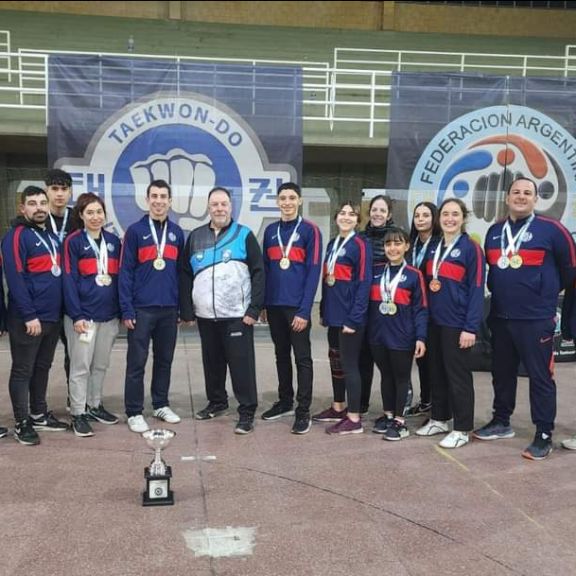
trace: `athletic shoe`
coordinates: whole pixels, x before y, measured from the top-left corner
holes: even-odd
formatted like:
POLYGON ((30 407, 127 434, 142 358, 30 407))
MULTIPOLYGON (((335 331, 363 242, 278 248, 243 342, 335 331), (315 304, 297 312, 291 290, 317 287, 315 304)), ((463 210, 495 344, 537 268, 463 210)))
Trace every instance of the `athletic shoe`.
POLYGON ((384 440, 393 441, 398 441, 409 436, 409 432, 405 424, 399 420, 393 419, 386 430, 383 437, 384 440))
POLYGON ((253 432, 254 428, 253 417, 251 416, 241 416, 235 428, 234 433, 244 435, 253 432))
POLYGON ((46 431, 65 431, 69 429, 69 425, 67 423, 60 421, 56 419, 51 411, 36 418, 30 417, 32 425, 35 430, 46 431))
POLYGON ((563 448, 567 449, 568 450, 576 450, 576 436, 573 436, 575 437, 569 439, 563 440, 561 444, 563 448))
POLYGON ((384 415, 375 420, 372 430, 373 433, 381 434, 385 434, 388 428, 392 423, 394 419, 388 415, 384 415))
POLYGON ((441 421, 429 419, 423 426, 416 431, 416 435, 421 436, 431 436, 445 433, 449 432, 449 425, 447 421, 441 421))
POLYGON ((316 422, 339 422, 347 417, 347 409, 340 411, 335 410, 333 407, 331 407, 317 414, 312 416, 312 420, 316 422))
POLYGON ((542 460, 548 457, 553 450, 552 439, 551 435, 541 432, 537 432, 531 445, 529 445, 522 453, 522 457, 533 460, 542 460))
POLYGON ((307 415, 305 416, 298 416, 296 417, 292 428, 291 433, 301 435, 305 434, 309 432, 311 427, 311 418, 307 415))
POLYGON ((75 435, 79 437, 89 437, 94 435, 94 432, 88 421, 88 420, 85 414, 81 414, 83 415, 72 416, 72 428, 75 435))
POLYGON ((0 427, 0 438, 1 438, 5 437, 8 433, 8 429, 4 427, 0 427))
POLYGON ((355 422, 350 419, 346 417, 335 424, 326 428, 326 434, 337 435, 359 434, 364 432, 363 426, 361 421, 355 422))
POLYGON ((164 407, 156 409, 152 412, 154 417, 168 423, 173 424, 178 423, 182 420, 169 406, 164 406, 164 407))
POLYGON ((34 429, 31 420, 28 418, 16 422, 14 430, 14 437, 20 444, 27 445, 38 445, 40 442, 40 438, 38 434, 34 429))
POLYGON ((88 420, 94 420, 104 424, 111 425, 115 424, 119 421, 118 417, 113 414, 109 412, 103 407, 102 402, 97 408, 87 407, 86 416, 88 420))
POLYGON ((209 403, 205 408, 196 413, 196 420, 209 420, 221 416, 226 415, 228 410, 228 405, 220 405, 209 403))
POLYGON ((419 416, 427 414, 431 411, 431 403, 424 403, 420 402, 420 403, 411 407, 406 413, 407 417, 419 416))
POLYGON ((261 416, 263 420, 275 420, 280 418, 284 416, 289 416, 294 415, 294 411, 291 405, 290 406, 280 401, 278 401, 268 410, 264 412, 261 416))
POLYGON ((133 432, 138 433, 142 433, 147 431, 150 429, 148 424, 142 415, 138 415, 129 417, 127 422, 129 429, 133 432))
POLYGON ((452 431, 439 442, 439 446, 446 449, 451 449, 458 448, 465 445, 470 442, 469 434, 466 432, 456 431, 452 431))
POLYGON ((500 422, 494 419, 493 418, 490 422, 479 429, 473 432, 473 436, 478 439, 490 441, 491 440, 514 438, 515 433, 509 424, 507 425, 500 422))

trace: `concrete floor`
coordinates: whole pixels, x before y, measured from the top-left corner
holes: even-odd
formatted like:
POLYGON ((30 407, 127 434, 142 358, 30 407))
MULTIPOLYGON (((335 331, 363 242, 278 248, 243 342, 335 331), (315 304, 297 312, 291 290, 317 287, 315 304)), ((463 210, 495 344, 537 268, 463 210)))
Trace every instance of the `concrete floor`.
MULTIPOLYGON (((519 455, 534 436, 527 404, 527 380, 521 379, 517 413, 513 420, 516 438, 495 442, 476 442, 453 452, 437 448, 438 438, 423 439, 413 435, 398 443, 383 442, 380 436, 370 433, 371 420, 379 415, 379 393, 375 385, 366 434, 341 437, 327 436, 323 425, 315 424, 307 436, 290 435, 291 417, 274 422, 257 421, 255 433, 244 437, 233 434, 235 413, 209 422, 193 420, 193 413, 205 405, 198 336, 193 331, 180 336, 173 369, 171 405, 184 419, 172 428, 178 433, 163 456, 173 469, 174 507, 142 508, 143 470, 153 455, 140 436, 129 431, 124 422, 115 426, 95 425, 96 436, 78 439, 71 433, 44 433, 39 447, 23 447, 10 437, 0 440, 0 575, 48 576, 65 574, 205 576, 334 576, 356 574, 360 576, 481 575, 569 576, 576 573, 576 552, 573 535, 576 512, 576 454, 558 448, 545 462, 529 462, 519 455), (220 557, 244 545, 241 555, 220 557)), ((558 414, 555 443, 575 431, 576 364, 557 364, 558 414)), ((260 401, 258 415, 277 399, 272 345, 265 329, 257 330, 257 360, 260 401)), ((331 391, 324 329, 316 328, 313 333, 316 378, 313 410, 329 406, 331 391)), ((116 342, 105 392, 105 407, 122 415, 126 340, 116 342)), ((48 402, 57 415, 66 418, 62 351, 59 347, 51 377, 48 402)), ((12 426, 11 409, 6 385, 10 366, 7 337, 0 342, 0 424, 12 426)), ((489 420, 492 395, 489 374, 475 374, 477 424, 489 420)), ((409 426, 413 432, 422 419, 414 419, 409 426)))

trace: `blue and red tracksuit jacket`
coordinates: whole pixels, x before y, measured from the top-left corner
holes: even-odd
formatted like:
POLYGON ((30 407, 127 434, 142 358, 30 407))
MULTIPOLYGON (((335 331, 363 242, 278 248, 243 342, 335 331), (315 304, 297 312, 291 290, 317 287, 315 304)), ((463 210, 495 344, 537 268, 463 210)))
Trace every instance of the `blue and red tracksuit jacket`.
MULTIPOLYGON (((2 254, 5 274, 8 287, 8 314, 25 322, 36 319, 47 322, 58 322, 62 316, 62 276, 54 276, 51 271, 53 264, 50 255, 33 231, 37 232, 49 246, 51 237, 58 247, 58 238, 50 231, 40 228, 21 216, 13 222, 12 227, 2 241, 2 254)), ((61 256, 59 250, 56 255, 58 265, 61 267, 61 256)))
MULTIPOLYGON (((386 266, 374 266, 372 275, 368 319, 368 338, 371 345, 382 345, 393 350, 412 350, 415 346, 417 340, 426 342, 428 326, 428 307, 427 296, 422 273, 416 268, 409 265, 403 271, 401 280, 394 296, 394 302, 397 306, 397 312, 393 315, 383 315, 379 309, 382 299, 380 286, 381 278, 386 266)), ((391 280, 395 277, 401 266, 391 266, 390 270, 391 280)))
MULTIPOLYGON (((556 220, 536 215, 527 232, 519 250, 523 263, 519 269, 510 268, 498 269, 497 262, 501 255, 501 240, 505 221, 497 222, 489 228, 485 240, 485 251, 489 267, 488 280, 488 288, 492 294, 490 316, 504 319, 525 320, 542 320, 555 318, 559 293, 563 288, 568 286, 576 271, 576 246, 568 230, 556 220)), ((526 222, 526 218, 514 222, 510 221, 511 231, 514 236, 526 222)))
MULTIPOLYGON (((108 250, 108 273, 112 280, 111 286, 98 286, 95 281, 98 270, 97 256, 88 241, 85 230, 77 230, 67 236, 64 242, 64 302, 66 314, 75 322, 79 320, 92 320, 96 322, 106 322, 120 317, 118 290, 118 278, 121 247, 120 239, 115 235, 106 231, 102 232, 108 250)), ((100 238, 95 241, 100 248, 100 238)))
POLYGON ((2 257, 0 252, 0 332, 4 332, 6 329, 6 308, 5 303, 3 282, 2 273, 2 257))
MULTIPOLYGON (((441 283, 441 289, 437 292, 428 291, 430 314, 431 319, 436 325, 455 328, 474 334, 478 332, 483 319, 485 274, 485 258, 480 246, 464 233, 441 265, 439 271, 438 279, 441 283)), ((426 281, 428 285, 432 278, 434 256, 444 240, 440 239, 436 244, 429 249, 426 259, 426 281)))
POLYGON ((328 271, 327 262, 332 250, 335 239, 331 240, 327 247, 323 270, 322 297, 320 307, 320 316, 325 326, 341 327, 346 326, 355 330, 366 325, 369 293, 370 289, 370 273, 372 266, 372 256, 370 243, 356 234, 339 252, 334 269, 335 285, 329 286, 326 282, 328 271))
MULTIPOLYGON (((136 308, 157 307, 178 307, 179 303, 178 277, 180 269, 180 260, 184 245, 184 235, 182 230, 179 226, 168 219, 164 222, 168 225, 165 250, 163 256, 167 267, 160 271, 153 268, 153 262, 157 257, 157 249, 149 227, 148 214, 127 229, 123 242, 120 262, 119 285, 119 299, 122 319, 136 319, 136 308)), ((162 237, 162 228, 160 222, 154 220, 154 224, 159 242, 162 237)))
POLYGON ((304 319, 309 320, 320 276, 322 263, 322 237, 319 229, 313 222, 303 219, 298 229, 297 238, 293 244, 289 256, 291 264, 287 270, 282 270, 279 265, 282 255, 277 236, 278 224, 280 224, 280 235, 285 248, 299 219, 286 222, 281 220, 268 225, 264 232, 263 247, 263 256, 266 276, 265 307, 272 306, 292 307, 297 308, 296 315, 304 319))

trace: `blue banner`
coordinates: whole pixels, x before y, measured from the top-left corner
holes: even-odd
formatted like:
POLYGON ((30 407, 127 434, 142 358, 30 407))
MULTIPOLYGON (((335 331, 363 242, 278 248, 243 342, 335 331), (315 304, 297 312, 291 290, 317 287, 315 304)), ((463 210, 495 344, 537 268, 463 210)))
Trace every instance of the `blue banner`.
POLYGON ((470 229, 481 241, 490 224, 506 214, 505 191, 512 180, 520 176, 530 177, 538 184, 539 199, 537 205, 537 212, 562 221, 571 232, 576 235, 576 116, 576 79, 478 76, 460 74, 396 73, 393 78, 391 93, 391 120, 387 178, 387 189, 400 200, 401 210, 398 219, 406 223, 410 220, 414 204, 424 200, 440 204, 445 198, 454 197, 462 199, 471 210, 470 229))
POLYGON ((150 181, 161 178, 170 182, 173 191, 172 218, 187 231, 207 221, 206 193, 216 185, 232 190, 234 217, 258 233, 265 219, 277 216, 275 188, 284 181, 301 181, 302 159, 302 73, 299 67, 270 67, 209 64, 162 60, 74 55, 56 55, 49 58, 49 101, 48 151, 50 164, 73 173, 75 198, 82 192, 93 192, 105 198, 109 220, 119 235, 146 211, 145 191, 150 181))

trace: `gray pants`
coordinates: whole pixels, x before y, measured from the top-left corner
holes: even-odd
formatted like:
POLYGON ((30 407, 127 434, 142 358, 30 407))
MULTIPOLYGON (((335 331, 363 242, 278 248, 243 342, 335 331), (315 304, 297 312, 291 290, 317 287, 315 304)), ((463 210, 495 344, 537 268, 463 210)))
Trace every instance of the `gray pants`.
POLYGON ((69 390, 71 415, 76 416, 84 413, 86 404, 97 408, 101 403, 103 383, 110 361, 111 351, 119 330, 119 322, 116 318, 107 322, 94 323, 94 336, 90 342, 82 342, 79 338, 79 334, 74 331, 72 319, 65 315, 64 326, 68 342, 70 357, 70 379, 69 390))

